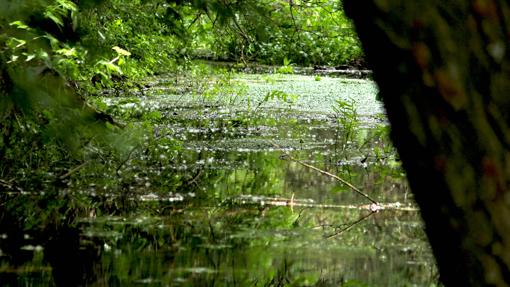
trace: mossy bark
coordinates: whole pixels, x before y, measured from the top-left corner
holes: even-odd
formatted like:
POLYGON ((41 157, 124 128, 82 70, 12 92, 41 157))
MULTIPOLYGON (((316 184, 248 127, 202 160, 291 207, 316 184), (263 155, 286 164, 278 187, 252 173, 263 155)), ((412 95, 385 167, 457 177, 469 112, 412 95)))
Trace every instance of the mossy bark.
POLYGON ((421 209, 427 233, 439 267, 441 281, 447 286, 506 286, 510 285, 510 92, 510 4, 506 1, 493 0, 453 1, 434 0, 420 1, 388 0, 344 0, 345 12, 352 17, 380 90, 392 128, 392 139, 402 159, 412 190, 421 209))

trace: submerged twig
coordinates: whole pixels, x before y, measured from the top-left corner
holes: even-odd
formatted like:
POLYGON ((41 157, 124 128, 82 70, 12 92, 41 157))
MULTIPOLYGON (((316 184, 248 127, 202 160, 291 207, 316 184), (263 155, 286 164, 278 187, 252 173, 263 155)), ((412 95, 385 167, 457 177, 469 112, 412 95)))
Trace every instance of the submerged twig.
POLYGON ((132 155, 135 150, 139 148, 139 145, 135 145, 130 151, 127 156, 125 160, 124 160, 117 166, 116 171, 117 176, 120 176, 119 172, 122 167, 130 160, 132 155))
MULTIPOLYGON (((294 158, 287 152, 282 150, 286 158, 292 161, 297 163, 314 170, 322 174, 326 175, 335 179, 339 181, 350 188, 357 193, 366 198, 366 199, 379 206, 379 203, 373 199, 367 194, 363 192, 359 189, 347 181, 333 174, 323 170, 294 158)), ((281 147, 274 143, 273 143, 277 148, 281 148, 281 147)))
POLYGON ((18 187, 15 181, 15 179, 6 180, 0 179, 0 187, 9 189, 10 190, 16 190, 20 192, 23 191, 20 187, 18 187))
POLYGON ((202 173, 202 169, 198 169, 197 173, 186 183, 186 186, 191 186, 193 184, 198 185, 197 182, 198 179, 202 173))
POLYGON ((90 162, 86 161, 81 164, 71 169, 65 174, 59 177, 60 180, 62 180, 68 177, 74 173, 82 168, 90 162))
POLYGON ((329 239, 337 236, 347 231, 356 225, 360 223, 368 218, 372 215, 378 211, 371 211, 371 212, 361 217, 357 220, 353 222, 348 224, 347 226, 339 230, 332 234, 325 236, 325 239, 329 239))
POLYGON ((0 184, 6 186, 11 186, 14 181, 14 179, 6 180, 0 179, 0 184))

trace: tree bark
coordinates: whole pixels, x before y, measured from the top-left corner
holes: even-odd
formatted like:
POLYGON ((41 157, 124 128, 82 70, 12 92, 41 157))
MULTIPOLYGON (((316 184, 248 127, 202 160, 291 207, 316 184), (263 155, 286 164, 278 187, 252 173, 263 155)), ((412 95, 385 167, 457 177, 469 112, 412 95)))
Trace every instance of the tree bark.
POLYGON ((433 0, 412 1, 396 0, 343 0, 346 13, 353 19, 382 98, 392 127, 392 139, 401 157, 411 188, 420 207, 427 234, 437 261, 441 281, 447 286, 510 286, 510 130, 508 126, 510 122, 510 3, 500 0, 461 0, 455 1, 433 0))

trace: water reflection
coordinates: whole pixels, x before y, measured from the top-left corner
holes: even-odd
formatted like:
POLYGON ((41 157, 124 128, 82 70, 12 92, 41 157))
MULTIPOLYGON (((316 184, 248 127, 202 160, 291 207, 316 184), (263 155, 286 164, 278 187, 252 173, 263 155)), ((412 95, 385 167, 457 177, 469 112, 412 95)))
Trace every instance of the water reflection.
POLYGON ((324 113, 309 113, 289 109, 265 108, 255 113, 240 109, 182 103, 166 99, 156 106, 165 114, 144 147, 131 151, 122 164, 90 164, 71 177, 66 187, 53 187, 43 193, 0 193, 0 282, 5 286, 245 286, 428 286, 437 281, 434 263, 424 237, 418 213, 413 207, 406 183, 394 153, 384 137, 385 126, 374 119, 359 126, 355 137, 345 138, 345 129, 334 116, 324 113), (361 189, 387 208, 375 212, 368 201, 334 179, 320 174, 281 155, 289 152, 293 157, 339 176, 361 189))

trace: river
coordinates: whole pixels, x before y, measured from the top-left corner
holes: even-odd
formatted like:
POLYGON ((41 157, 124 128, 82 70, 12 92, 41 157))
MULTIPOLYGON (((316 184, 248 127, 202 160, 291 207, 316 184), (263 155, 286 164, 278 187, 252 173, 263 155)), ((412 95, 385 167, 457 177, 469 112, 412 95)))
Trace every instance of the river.
MULTIPOLYGON (((437 272, 418 211, 415 206, 398 158, 388 139, 388 127, 381 104, 376 100, 377 88, 371 80, 318 76, 266 74, 223 74, 202 82, 175 76, 154 78, 146 91, 136 96, 106 95, 95 100, 109 112, 131 123, 130 128, 142 130, 145 141, 126 145, 119 165, 104 167, 88 164, 57 194, 73 203, 77 193, 90 208, 73 216, 71 231, 77 231, 77 241, 70 247, 63 243, 61 251, 74 250, 63 257, 53 242, 68 242, 66 232, 58 228, 48 235, 62 240, 42 240, 28 226, 17 250, 0 250, 0 281, 3 286, 51 286, 56 285, 125 286, 431 286, 437 283, 437 272), (339 180, 316 169, 334 174, 360 191, 364 196, 339 180), (19 263, 10 254, 25 257, 19 263)), ((0 231, 0 243, 13 239, 10 230, 0 231)))

